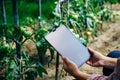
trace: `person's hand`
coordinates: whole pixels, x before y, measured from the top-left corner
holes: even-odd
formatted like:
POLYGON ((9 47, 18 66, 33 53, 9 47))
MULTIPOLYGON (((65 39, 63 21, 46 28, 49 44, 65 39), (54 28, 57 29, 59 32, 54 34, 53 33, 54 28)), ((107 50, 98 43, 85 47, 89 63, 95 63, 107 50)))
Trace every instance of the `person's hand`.
POLYGON ((62 56, 63 62, 63 66, 64 70, 73 76, 77 76, 75 75, 78 74, 79 70, 75 63, 74 63, 66 57, 62 56))
POLYGON ((106 57, 98 52, 90 48, 88 48, 89 51, 91 55, 91 57, 86 63, 91 66, 96 67, 103 67, 105 64, 105 59, 106 57))
POLYGON ((75 63, 74 63, 67 58, 62 56, 63 62, 63 66, 64 70, 76 78, 80 80, 86 80, 88 78, 89 74, 84 73, 79 70, 75 63))

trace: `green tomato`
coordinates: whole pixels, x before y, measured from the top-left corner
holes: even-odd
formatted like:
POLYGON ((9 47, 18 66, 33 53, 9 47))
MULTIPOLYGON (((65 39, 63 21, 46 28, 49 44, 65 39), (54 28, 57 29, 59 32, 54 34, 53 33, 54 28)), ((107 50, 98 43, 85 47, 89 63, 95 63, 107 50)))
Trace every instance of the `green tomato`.
POLYGON ((52 13, 54 14, 56 18, 60 18, 60 14, 56 13, 52 13))
POLYGON ((25 37, 30 37, 31 35, 32 34, 28 31, 24 31, 24 33, 23 33, 25 37))
POLYGON ((79 15, 75 14, 71 16, 73 17, 72 18, 76 20, 77 20, 79 15))
POLYGON ((9 50, 10 49, 10 45, 8 44, 6 44, 2 46, 2 49, 5 50, 9 50))
POLYGON ((22 66, 25 66, 25 61, 22 61, 22 66))
POLYGON ((20 27, 21 32, 22 32, 25 37, 30 37, 31 33, 27 30, 28 29, 24 27, 20 27))
POLYGON ((76 13, 72 10, 70 10, 70 14, 72 14, 72 15, 76 13))
POLYGON ((9 30, 7 32, 7 36, 11 37, 12 35, 13 37, 13 32, 9 30))
POLYGON ((61 20, 62 23, 67 23, 67 21, 65 20, 61 20))
POLYGON ((89 27, 88 30, 88 31, 93 32, 94 31, 93 28, 89 27))
POLYGON ((26 30, 26 28, 22 27, 20 27, 21 32, 24 33, 26 30))
POLYGON ((85 35, 88 37, 90 37, 92 34, 92 32, 88 31, 84 33, 86 34, 85 35))
POLYGON ((88 41, 85 39, 81 37, 80 40, 80 41, 83 45, 87 46, 88 41))
POLYGON ((56 1, 53 3, 57 5, 59 3, 56 1))

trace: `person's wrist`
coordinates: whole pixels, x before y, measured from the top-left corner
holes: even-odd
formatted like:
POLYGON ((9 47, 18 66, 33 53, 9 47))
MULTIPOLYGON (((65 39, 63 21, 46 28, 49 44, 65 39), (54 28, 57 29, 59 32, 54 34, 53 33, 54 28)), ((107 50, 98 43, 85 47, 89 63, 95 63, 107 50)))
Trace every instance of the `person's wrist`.
POLYGON ((83 72, 79 71, 78 71, 74 77, 79 80, 79 79, 82 80, 86 80, 87 79, 89 75, 83 72))
POLYGON ((80 72, 79 69, 77 70, 73 70, 75 71, 72 73, 70 74, 76 78, 78 77, 80 72))
POLYGON ((107 69, 107 67, 111 65, 109 65, 110 63, 110 59, 111 58, 108 57, 104 58, 104 63, 103 67, 106 67, 107 69))
POLYGON ((82 73, 79 71, 77 71, 74 76, 76 79, 81 79, 81 77, 82 73))
POLYGON ((105 67, 107 64, 109 60, 108 57, 104 56, 103 58, 103 62, 102 67, 105 67))
POLYGON ((115 58, 105 57, 104 59, 104 63, 103 67, 110 68, 114 68, 117 62, 117 58, 115 58))

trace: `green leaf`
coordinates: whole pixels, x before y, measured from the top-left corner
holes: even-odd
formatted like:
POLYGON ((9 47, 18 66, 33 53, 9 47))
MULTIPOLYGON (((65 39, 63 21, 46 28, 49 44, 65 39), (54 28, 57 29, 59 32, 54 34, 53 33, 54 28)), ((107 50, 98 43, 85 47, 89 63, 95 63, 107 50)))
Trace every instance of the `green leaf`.
POLYGON ((83 45, 87 46, 88 41, 85 39, 81 37, 80 40, 80 41, 83 45))
POLYGON ((39 40, 37 43, 36 41, 36 45, 39 49, 42 45, 42 44, 39 40))
POLYGON ((44 68, 40 62, 38 62, 38 67, 36 67, 37 72, 40 77, 44 76, 43 75, 43 73, 48 74, 45 68, 44 68))
POLYGON ((53 61, 54 55, 54 49, 50 48, 49 47, 50 53, 50 57, 51 55, 49 62, 48 63, 48 67, 50 62, 51 64, 52 59, 53 61))
POLYGON ((25 60, 29 61, 30 57, 29 58, 28 52, 27 54, 24 50, 22 53, 24 58, 25 58, 25 60))
POLYGON ((93 23, 91 22, 93 22, 91 18, 87 18, 87 26, 89 27, 93 26, 93 23))
POLYGON ((30 69, 30 70, 25 73, 27 75, 25 79, 28 80, 36 80, 37 76, 37 71, 35 70, 30 69))
POLYGON ((15 69, 13 68, 17 67, 14 61, 12 60, 9 66, 10 69, 15 69))
POLYGON ((38 55, 41 57, 45 57, 46 49, 47 51, 47 46, 43 40, 39 41, 36 43, 36 45, 38 51, 38 55))

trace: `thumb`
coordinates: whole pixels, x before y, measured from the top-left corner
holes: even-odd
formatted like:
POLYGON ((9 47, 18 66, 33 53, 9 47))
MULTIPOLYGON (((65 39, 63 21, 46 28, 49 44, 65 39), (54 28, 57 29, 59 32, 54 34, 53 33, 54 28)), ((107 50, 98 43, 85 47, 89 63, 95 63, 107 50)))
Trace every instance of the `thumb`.
POLYGON ((64 56, 62 56, 62 58, 65 64, 68 64, 68 58, 64 56))
POLYGON ((65 70, 66 72, 67 70, 67 68, 69 64, 68 65, 68 61, 66 57, 62 56, 63 62, 63 67, 65 70))
POLYGON ((63 63, 67 65, 74 64, 73 62, 66 57, 61 56, 63 57, 62 58, 64 62, 63 63))
POLYGON ((92 56, 93 55, 97 52, 96 51, 89 47, 88 46, 88 50, 92 56))

